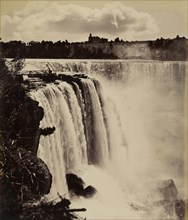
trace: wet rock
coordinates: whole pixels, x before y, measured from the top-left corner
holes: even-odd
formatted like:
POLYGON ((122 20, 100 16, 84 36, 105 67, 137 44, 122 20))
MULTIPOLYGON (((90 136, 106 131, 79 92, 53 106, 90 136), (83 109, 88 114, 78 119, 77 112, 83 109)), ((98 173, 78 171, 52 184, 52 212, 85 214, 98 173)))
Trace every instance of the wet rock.
POLYGON ((40 74, 39 77, 40 78, 44 81, 48 83, 52 82, 56 82, 54 81, 58 78, 57 77, 55 74, 51 74, 47 73, 48 74, 40 74))
POLYGON ((84 184, 85 184, 83 180, 81 178, 74 174, 70 173, 71 174, 66 174, 66 179, 68 187, 68 190, 72 192, 76 195, 81 195, 81 194, 84 189, 84 184))
POLYGON ((90 185, 88 186, 83 190, 81 195, 87 198, 89 198, 95 195, 97 191, 93 186, 90 185))
POLYGON ((49 127, 42 129, 41 127, 40 130, 40 135, 46 136, 51 134, 55 131, 55 127, 49 127))
POLYGON ((82 196, 88 198, 92 197, 97 191, 94 187, 90 185, 85 188, 84 187, 85 183, 84 182, 81 178, 74 174, 66 174, 66 178, 69 192, 75 194, 73 195, 82 196))

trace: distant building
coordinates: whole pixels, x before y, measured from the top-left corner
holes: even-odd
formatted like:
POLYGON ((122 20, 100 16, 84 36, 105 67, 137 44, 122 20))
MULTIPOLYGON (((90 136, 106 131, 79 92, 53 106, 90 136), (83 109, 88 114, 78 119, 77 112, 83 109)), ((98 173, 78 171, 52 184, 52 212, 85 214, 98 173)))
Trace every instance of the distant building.
POLYGON ((101 38, 97 36, 92 36, 91 32, 88 38, 88 42, 91 43, 104 43, 108 42, 108 39, 106 38, 101 38))

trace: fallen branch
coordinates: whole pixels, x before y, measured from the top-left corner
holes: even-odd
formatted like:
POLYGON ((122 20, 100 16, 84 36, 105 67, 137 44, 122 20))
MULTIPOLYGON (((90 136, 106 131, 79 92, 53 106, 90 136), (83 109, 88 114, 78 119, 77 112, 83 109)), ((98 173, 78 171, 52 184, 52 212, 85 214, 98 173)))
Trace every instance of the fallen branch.
POLYGON ((68 212, 84 212, 88 210, 84 208, 79 208, 81 209, 70 209, 66 211, 68 212))

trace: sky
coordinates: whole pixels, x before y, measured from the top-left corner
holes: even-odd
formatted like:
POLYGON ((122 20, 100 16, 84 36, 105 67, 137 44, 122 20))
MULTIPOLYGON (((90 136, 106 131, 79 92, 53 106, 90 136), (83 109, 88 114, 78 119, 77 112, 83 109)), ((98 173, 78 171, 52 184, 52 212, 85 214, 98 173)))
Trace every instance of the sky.
POLYGON ((117 37, 124 40, 154 40, 158 38, 173 38, 178 35, 187 37, 188 15, 187 0, 161 0, 153 1, 155 0, 109 1, 102 1, 98 0, 92 1, 89 0, 85 1, 67 1, 61 0, 57 1, 51 0, 46 1, 30 0, 24 0, 20 1, 14 0, 11 1, 7 0, 1 1, 1 37, 3 41, 20 40, 27 42, 34 40, 35 41, 49 40, 56 41, 60 40, 63 41, 67 39, 70 42, 82 42, 87 41, 89 34, 95 35, 113 40, 117 37))

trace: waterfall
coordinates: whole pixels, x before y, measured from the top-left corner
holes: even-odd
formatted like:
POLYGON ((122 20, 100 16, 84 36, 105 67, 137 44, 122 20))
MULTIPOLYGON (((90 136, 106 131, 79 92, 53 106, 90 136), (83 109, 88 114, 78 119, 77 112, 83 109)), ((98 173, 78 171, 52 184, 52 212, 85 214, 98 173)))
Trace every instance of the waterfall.
MULTIPOLYGON (((68 78, 62 79, 39 88, 31 93, 33 98, 43 107, 45 115, 40 125, 41 128, 52 127, 56 128, 54 133, 45 137, 41 135, 38 156, 46 162, 53 177, 53 181, 50 196, 57 197, 57 193, 68 197, 68 191, 65 177, 66 173, 74 173, 83 179, 87 185, 92 185, 98 190, 94 198, 86 199, 81 197, 72 199, 73 208, 86 207, 88 212, 82 216, 93 219, 158 219, 177 218, 164 211, 164 207, 159 205, 161 198, 157 192, 151 189, 152 184, 158 180, 173 179, 178 189, 179 198, 184 198, 186 188, 184 184, 185 175, 184 168, 185 162, 183 158, 185 147, 185 108, 184 103, 187 62, 139 61, 126 60, 122 61, 70 60, 47 61, 54 72, 63 71, 68 78)), ((40 61, 34 60, 29 63, 45 69, 46 61, 40 61)))
POLYGON ((87 137, 88 143, 88 155, 89 163, 94 164, 99 164, 101 165, 106 163, 108 158, 108 153, 107 138, 105 126, 104 121, 104 117, 103 117, 101 104, 94 83, 90 80, 82 80, 83 89, 85 104, 85 110, 86 114, 85 121, 87 128, 86 130, 88 131, 87 137))
MULTIPOLYGON (((113 140, 113 134, 119 137, 122 135, 121 131, 121 127, 118 120, 117 113, 114 109, 112 102, 103 97, 101 86, 98 80, 86 78, 80 78, 79 83, 73 82, 70 83, 62 81, 59 85, 49 84, 45 87, 37 90, 38 91, 32 93, 32 97, 43 107, 45 114, 40 126, 42 128, 55 126, 56 130, 53 134, 46 137, 41 137, 40 142, 40 146, 38 152, 38 156, 44 160, 48 166, 53 176, 53 182, 51 192, 52 196, 58 193, 64 194, 68 194, 65 178, 65 174, 71 172, 75 173, 85 165, 93 165, 101 167, 107 166, 111 155, 115 155, 112 146, 117 147, 117 143, 113 140), (114 130, 114 124, 117 131, 114 130)), ((126 146, 126 142, 122 142, 124 149, 126 146)), ((116 138, 119 140, 124 139, 123 138, 116 138)))

